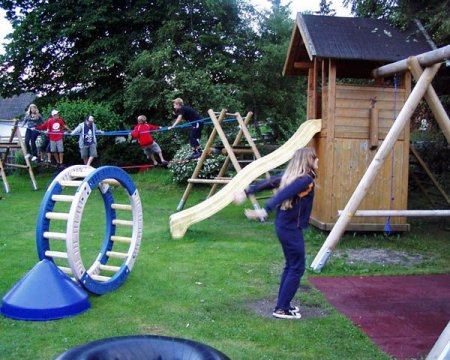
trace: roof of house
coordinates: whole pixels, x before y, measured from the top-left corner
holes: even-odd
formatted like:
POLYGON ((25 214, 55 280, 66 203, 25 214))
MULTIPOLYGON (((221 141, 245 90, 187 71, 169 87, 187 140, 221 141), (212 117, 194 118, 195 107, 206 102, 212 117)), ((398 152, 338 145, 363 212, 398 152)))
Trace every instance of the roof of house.
POLYGON ((298 13, 283 73, 287 75, 306 74, 299 66, 295 66, 294 62, 311 62, 316 58, 326 58, 338 60, 340 63, 347 62, 351 65, 355 63, 368 62, 379 66, 407 58, 412 55, 417 55, 433 50, 433 44, 420 23, 414 22, 406 29, 402 30, 394 27, 386 20, 382 19, 306 15, 298 13))
POLYGON ((25 93, 20 95, 9 98, 0 98, 0 120, 11 120, 15 118, 23 115, 27 109, 28 106, 33 102, 37 95, 30 93, 25 93))

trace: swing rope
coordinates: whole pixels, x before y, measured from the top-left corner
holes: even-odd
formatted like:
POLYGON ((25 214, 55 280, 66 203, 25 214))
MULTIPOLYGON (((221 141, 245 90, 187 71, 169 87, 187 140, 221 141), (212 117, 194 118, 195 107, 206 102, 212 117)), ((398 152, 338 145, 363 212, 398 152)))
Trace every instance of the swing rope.
MULTIPOLYGON (((395 161, 394 157, 395 153, 395 145, 392 149, 391 160, 391 167, 390 190, 390 203, 389 210, 392 210, 393 206, 394 198, 394 173, 395 169, 394 165, 395 161)), ((395 121, 397 116, 397 101, 398 85, 399 79, 397 73, 394 76, 394 104, 393 117, 393 121, 395 121)), ((391 225, 391 216, 388 216, 384 227, 384 231, 385 235, 389 236, 392 230, 391 225)))

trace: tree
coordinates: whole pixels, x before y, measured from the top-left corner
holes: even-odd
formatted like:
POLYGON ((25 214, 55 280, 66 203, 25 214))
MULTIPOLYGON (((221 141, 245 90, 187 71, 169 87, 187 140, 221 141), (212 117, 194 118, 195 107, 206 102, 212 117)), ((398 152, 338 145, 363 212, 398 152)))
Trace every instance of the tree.
POLYGON ((256 120, 268 123, 279 141, 284 141, 289 138, 305 118, 306 110, 306 79, 302 77, 284 77, 282 73, 294 22, 290 17, 288 6, 281 6, 278 1, 273 1, 271 10, 266 11, 259 15, 259 37, 256 45, 257 51, 257 59, 252 63, 247 63, 242 72, 244 102, 253 113, 256 120))
POLYGON ((29 0, 0 0, 0 7, 6 10, 8 19, 13 22, 13 33, 5 54, 1 59, 0 92, 5 96, 31 91, 43 94, 42 104, 54 103, 62 95, 72 100, 83 99, 108 104, 117 114, 128 116, 130 125, 138 113, 144 113, 156 124, 165 125, 172 112, 172 98, 180 96, 206 116, 206 111, 210 108, 219 110, 223 108, 239 112, 254 111, 257 119, 271 118, 283 131, 303 117, 304 107, 298 86, 305 82, 298 78, 282 78, 282 70, 293 25, 286 7, 280 6, 280 0, 272 0, 273 12, 259 15, 246 1, 228 0, 180 0, 176 2, 159 0, 105 0, 99 3, 88 0, 33 1, 29 0))
POLYGON ((353 14, 360 17, 383 18, 387 19, 396 25, 401 27, 405 26, 414 19, 419 19, 438 47, 446 45, 450 42, 450 0, 443 1, 437 0, 424 1, 422 0, 343 0, 345 6, 351 5, 351 10, 353 14))
POLYGON ((332 1, 322 0, 320 2, 320 7, 318 12, 316 13, 319 15, 331 16, 335 16, 336 15, 336 11, 335 10, 331 8, 332 4, 332 1))
POLYGON ((61 0, 56 2, 23 0, 0 0, 0 7, 7 11, 7 18, 13 25, 12 41, 7 45, 5 54, 2 58, 0 82, 0 90, 3 95, 17 94, 26 91, 32 91, 44 94, 64 94, 79 97, 88 97, 95 101, 107 101, 120 108, 122 100, 122 93, 125 69, 128 60, 138 52, 150 47, 153 41, 152 34, 155 28, 161 26, 166 8, 164 1, 149 2, 144 0, 124 1, 106 0, 99 3, 88 0, 73 1, 69 0, 61 0), (74 87, 78 92, 73 92, 74 87))
POLYGON ((141 52, 130 63, 126 70, 125 107, 128 113, 135 113, 141 109, 146 109, 158 118, 171 113, 172 99, 179 96, 199 110, 204 115, 209 108, 219 109, 225 107, 236 110, 242 107, 239 94, 239 75, 242 64, 253 61, 256 52, 254 39, 256 35, 248 19, 253 9, 236 1, 185 1, 183 6, 174 3, 168 10, 167 19, 162 26, 155 31, 155 44, 151 50, 141 52))

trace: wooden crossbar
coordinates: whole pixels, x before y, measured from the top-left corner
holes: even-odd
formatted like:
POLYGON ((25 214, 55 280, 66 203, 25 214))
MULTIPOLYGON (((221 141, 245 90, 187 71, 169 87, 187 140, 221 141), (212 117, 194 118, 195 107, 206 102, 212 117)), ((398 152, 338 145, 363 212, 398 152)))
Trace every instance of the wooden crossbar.
POLYGON ((8 149, 15 148, 21 148, 21 146, 19 144, 15 143, 0 143, 0 148, 10 148, 8 149))
POLYGON ((209 184, 227 184, 232 180, 222 179, 188 179, 189 184, 190 183, 209 184))

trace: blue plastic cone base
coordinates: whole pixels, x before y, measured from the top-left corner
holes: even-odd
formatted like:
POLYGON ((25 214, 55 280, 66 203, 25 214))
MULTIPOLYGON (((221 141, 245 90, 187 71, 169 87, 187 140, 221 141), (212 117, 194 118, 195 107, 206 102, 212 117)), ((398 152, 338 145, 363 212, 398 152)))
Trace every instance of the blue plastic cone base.
POLYGON ((77 315, 84 312, 90 308, 90 304, 88 300, 88 294, 65 274, 51 261, 44 259, 35 265, 3 298, 3 302, 0 311, 4 316, 15 319, 40 321, 53 320, 77 315))

